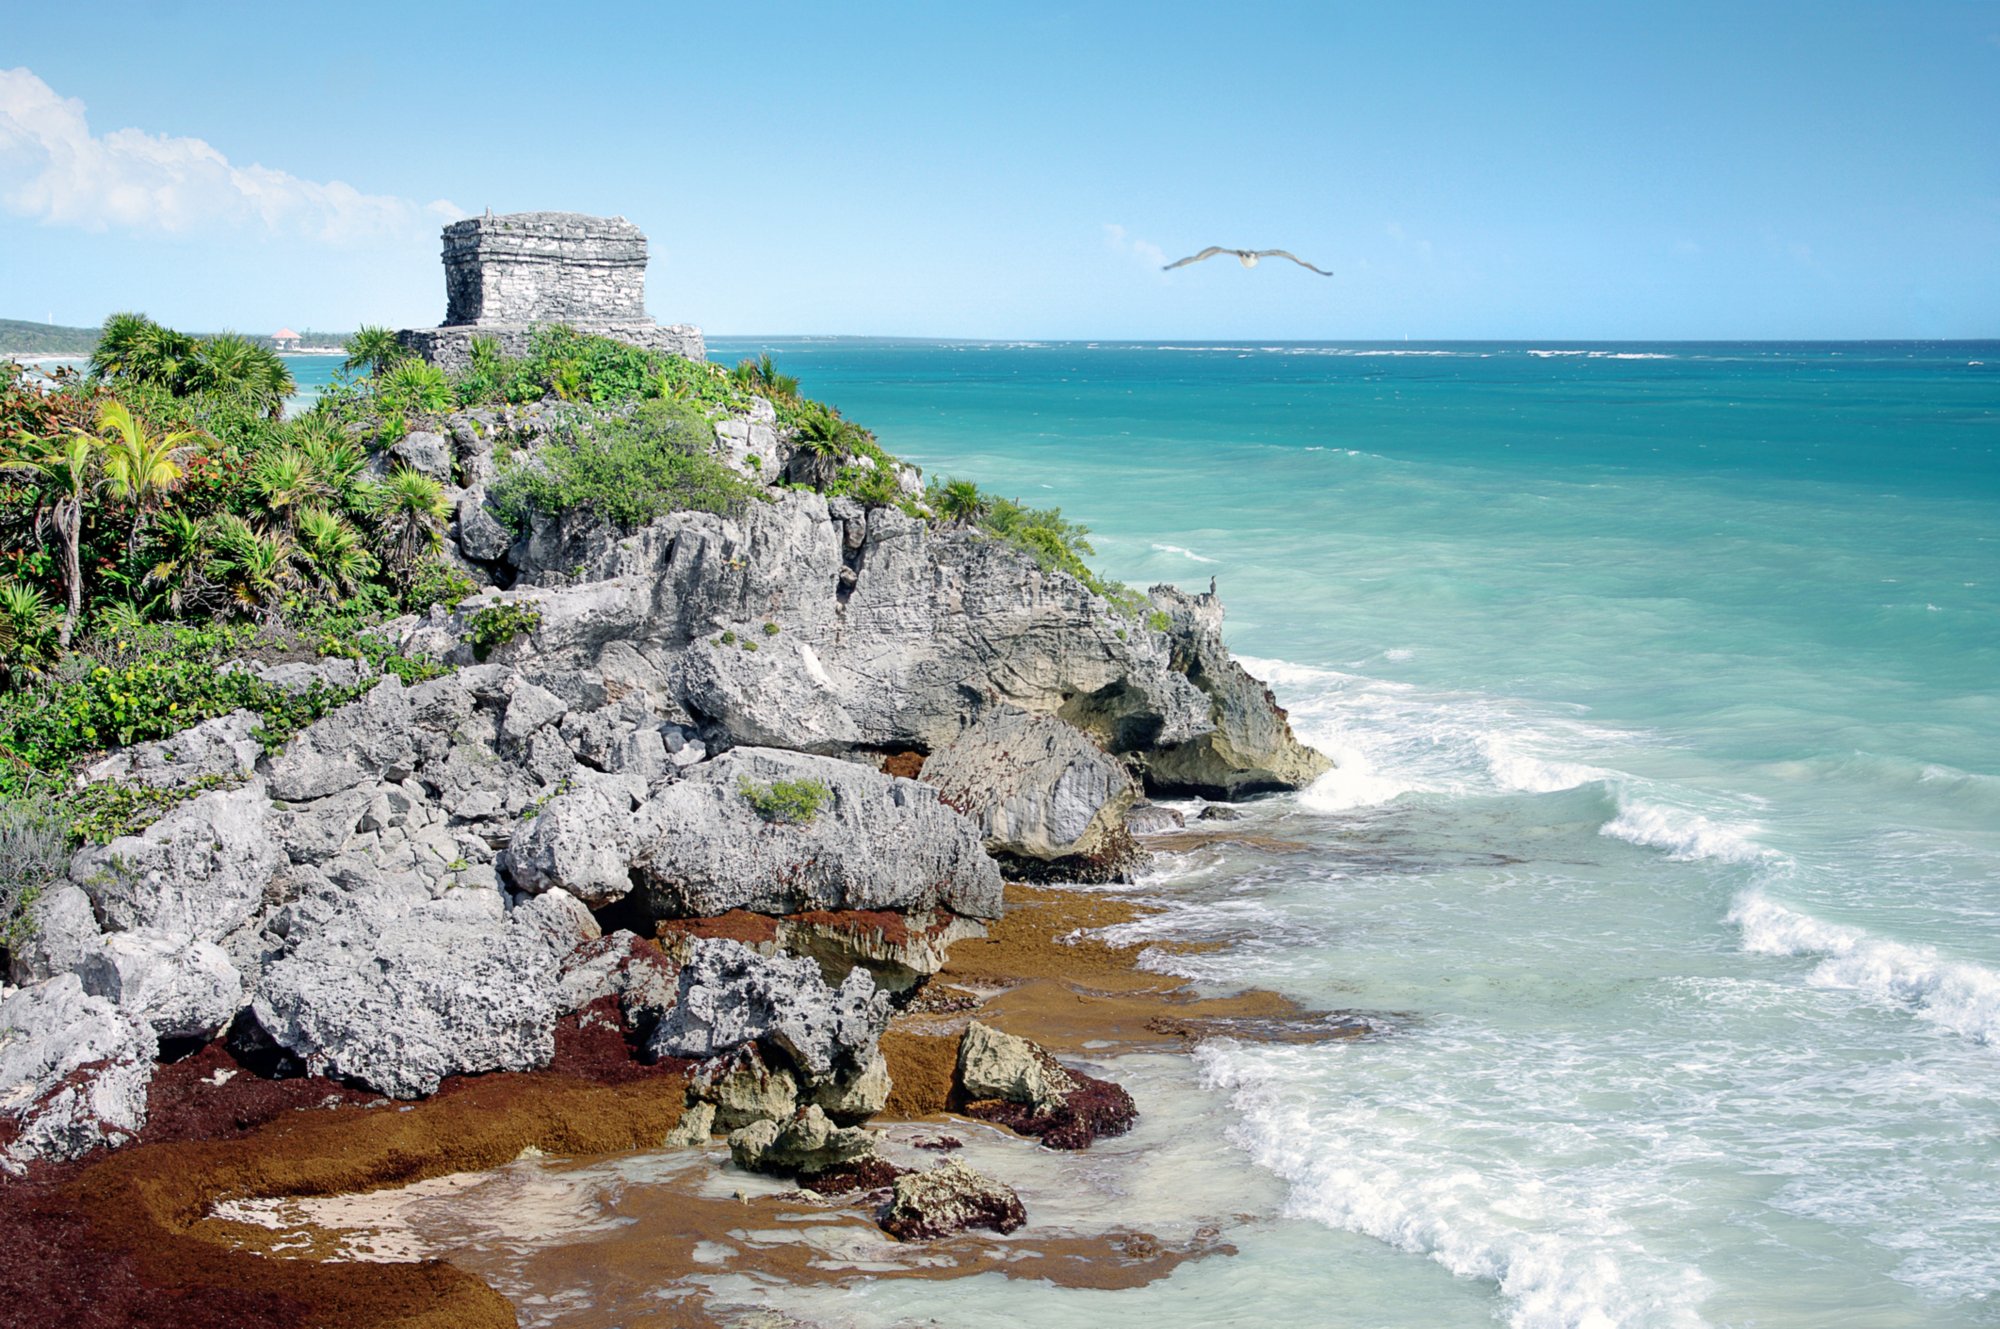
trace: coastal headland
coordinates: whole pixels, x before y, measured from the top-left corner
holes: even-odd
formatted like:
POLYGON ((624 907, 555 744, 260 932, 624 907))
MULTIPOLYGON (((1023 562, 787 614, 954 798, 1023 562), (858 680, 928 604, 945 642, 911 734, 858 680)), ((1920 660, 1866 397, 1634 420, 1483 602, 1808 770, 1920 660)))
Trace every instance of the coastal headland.
MULTIPOLYGON (((106 742, 45 735, 58 693, 8 713, 9 750, 66 830, 39 843, 45 874, 9 898, 0 1052, 0 1298, 31 1323, 511 1326, 516 1308, 475 1272, 380 1229, 398 1202, 521 1158, 688 1152, 689 1186, 628 1251, 653 1287, 683 1288, 674 1312, 704 1323, 696 1274, 724 1248, 773 1276, 823 1280, 1004 1271, 1080 1286, 1127 1286, 1229 1248, 1213 1234, 1178 1245, 1120 1227, 1041 1227, 997 1163, 961 1164, 953 1122, 1018 1138, 1020 1149, 1080 1150, 1129 1130, 1147 1105, 1095 1069, 1116 1052, 1182 1048, 1208 1035, 1292 1042, 1353 1036, 1361 1027, 1265 993, 1203 994, 1094 934, 1147 914, 1128 886, 1153 855, 1210 839, 1153 798, 1230 801, 1304 786, 1329 767, 1223 645, 1217 596, 1117 586, 1091 572, 1081 528, 958 480, 926 479, 766 362, 726 370, 652 344, 541 321, 525 295, 503 311, 531 327, 518 346, 468 328, 449 371, 378 338, 375 370, 290 425, 220 412, 207 387, 151 398, 206 449, 233 426, 237 461, 313 471, 320 493, 355 486, 354 520, 377 525, 391 603, 347 632, 301 632, 274 607, 219 655, 207 629, 162 639, 209 654, 166 673, 123 662, 87 678, 159 714, 106 742), (831 1224, 866 1234, 882 1258, 841 1266, 781 1238, 744 1238, 747 1211, 760 1230, 831 1224), (724 1201, 705 1189, 722 1168, 798 1186, 724 1201)), ((532 261, 541 292, 570 265, 597 271, 602 227, 532 214, 533 253, 500 244, 500 267, 532 261)), ((630 236, 614 227, 615 271, 566 292, 560 314, 641 325, 630 236)), ((344 518, 325 516, 238 538, 301 549, 344 518)), ((189 574, 185 606, 233 582, 242 553, 189 574)), ((54 395, 116 393, 141 350, 92 380, 57 383, 54 395)), ((469 241, 451 287, 459 311, 487 278, 469 241)), ((92 641, 75 595, 62 643, 92 641)))

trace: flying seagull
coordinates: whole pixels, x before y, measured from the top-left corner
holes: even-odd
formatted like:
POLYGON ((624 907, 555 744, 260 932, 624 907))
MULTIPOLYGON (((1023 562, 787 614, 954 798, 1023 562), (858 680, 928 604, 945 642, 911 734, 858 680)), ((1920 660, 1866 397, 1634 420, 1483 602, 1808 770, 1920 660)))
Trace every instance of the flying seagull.
POLYGON ((1266 257, 1277 257, 1287 259, 1323 276, 1333 275, 1301 259, 1289 252, 1281 249, 1254 250, 1234 249, 1217 246, 1211 246, 1196 254, 1166 265, 1161 270, 1170 270, 1201 261, 1220 254, 1234 254, 1246 269, 1255 267, 1260 259, 1266 257))

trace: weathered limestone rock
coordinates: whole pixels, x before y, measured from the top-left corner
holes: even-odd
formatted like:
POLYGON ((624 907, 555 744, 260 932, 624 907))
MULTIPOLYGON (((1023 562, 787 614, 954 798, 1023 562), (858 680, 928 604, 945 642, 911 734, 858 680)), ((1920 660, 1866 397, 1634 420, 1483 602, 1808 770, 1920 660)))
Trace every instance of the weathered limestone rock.
POLYGON ((692 955, 681 971, 676 1005, 658 1025, 648 1046, 654 1056, 705 1058, 754 1042, 783 1053, 809 1083, 818 1084, 865 1070, 876 1054, 878 1039, 890 1016, 888 995, 877 990, 865 970, 856 969, 837 990, 827 986, 812 961, 781 956, 765 957, 734 941, 705 939, 693 942, 692 955))
POLYGON ((899 995, 944 968, 952 945, 961 939, 986 936, 986 927, 978 921, 943 912, 858 911, 839 913, 817 911, 778 919, 773 938, 774 950, 815 959, 830 983, 841 982, 856 965, 867 968, 880 988, 899 995))
POLYGON ((515 539, 515 533, 499 521, 485 506, 484 489, 467 491, 457 504, 454 536, 462 553, 466 558, 482 562, 492 562, 505 556, 515 539))
POLYGON ((117 750, 87 767, 82 778, 90 784, 107 780, 156 788, 183 788, 205 779, 233 779, 249 777, 262 750, 254 735, 262 720, 251 711, 238 711, 202 722, 166 739, 117 750))
POLYGON ((275 1043, 302 1058, 313 1072, 352 1079, 397 1098, 431 1094, 446 1075, 495 1070, 529 1070, 545 1064, 553 1054, 559 960, 552 938, 575 935, 580 928, 568 911, 576 902, 558 893, 540 896, 503 917, 497 892, 470 893, 421 902, 358 900, 314 928, 296 947, 267 967, 252 1007, 257 1019, 275 1043))
POLYGON ((65 974, 34 986, 10 991, 0 1003, 0 1117, 7 1118, 7 1130, 0 1133, 0 1170, 18 1173, 32 1160, 70 1160, 101 1146, 115 1147, 129 1141, 145 1124, 156 1037, 144 1020, 86 992, 76 975, 65 974))
POLYGON ((1077 1080, 1043 1049, 1027 1039, 1005 1034, 975 1020, 969 1023, 961 1039, 958 1063, 959 1080, 969 1099, 997 1098, 1022 1104, 1043 1115, 1058 1109, 1079 1086, 1077 1080))
POLYGON ((1077 729, 1053 717, 1007 708, 989 712, 927 758, 919 779, 937 788, 946 802, 975 820, 991 854, 1046 863, 1099 856, 1112 847, 1138 791, 1124 767, 1077 729))
POLYGON ((221 947, 186 934, 137 929, 111 934, 77 972, 86 990, 145 1020, 160 1039, 209 1039, 226 1027, 243 1004, 242 979, 221 947))
POLYGON ((88 895, 75 885, 63 884, 47 890, 25 909, 23 934, 10 945, 10 979, 22 987, 64 973, 74 973, 102 947, 102 936, 88 895))
POLYGON ((1172 619, 1171 635, 1176 662, 1209 699, 1209 731, 1140 755, 1148 787, 1163 794, 1192 795, 1228 800, 1256 794, 1304 787, 1333 766, 1324 755, 1298 742, 1270 692, 1235 661, 1221 641, 1222 603, 1212 592, 1192 597, 1169 586, 1152 587, 1151 601, 1172 619))
POLYGON ((692 1074, 689 1086, 690 1098, 711 1105, 714 1126, 726 1132, 759 1120, 789 1120, 799 1107, 800 1092, 797 1078, 785 1067, 768 1065, 753 1043, 701 1064, 692 1074))
POLYGON ((262 762, 270 799, 288 802, 314 801, 370 781, 397 783, 408 776, 418 758, 412 735, 411 691, 390 675, 357 703, 342 707, 294 737, 283 752, 262 762))
POLYGON ((1168 833, 1185 828, 1185 817, 1176 810, 1148 803, 1129 809, 1125 815, 1126 829, 1135 836, 1143 836, 1168 833))
POLYGON ((884 1109, 893 1088, 887 1060, 880 1052, 857 1074, 842 1080, 824 1083, 815 1089, 813 1100, 834 1121, 844 1124, 859 1124, 884 1109))
POLYGON ((936 1239, 971 1228, 981 1228, 1005 1234, 1018 1229, 1026 1220, 1025 1210, 1013 1189, 950 1158, 927 1171, 906 1173, 895 1179, 893 1197, 879 1220, 884 1230, 903 1241, 936 1239))
POLYGON ((836 1126, 817 1105, 808 1105, 786 1121, 758 1120, 731 1133, 728 1138, 733 1163, 746 1170, 790 1174, 809 1174, 826 1171, 876 1154, 875 1139, 862 1129, 836 1126))
POLYGON ((1000 1124, 1057 1149, 1082 1149, 1101 1137, 1123 1134, 1137 1117, 1137 1107, 1122 1086, 1061 1067, 1046 1050, 1028 1040, 1006 1035, 974 1020, 961 1039, 958 1075, 966 1115, 1000 1124))
POLYGON ((580 943, 560 962, 557 999, 559 1014, 570 1014, 606 996, 617 997, 625 1029, 636 1036, 648 1033, 677 1000, 678 968, 663 954, 658 944, 622 930, 580 943))
POLYGON ((659 824, 660 810, 648 808, 642 816, 634 811, 645 794, 645 783, 628 776, 581 772, 568 791, 545 803, 504 853, 500 862, 518 889, 533 892, 562 887, 595 908, 620 899, 632 889, 633 839, 642 829, 659 824))
POLYGON ((378 454, 377 461, 384 473, 398 469, 406 468, 448 485, 453 482, 453 452, 444 435, 428 430, 414 430, 390 446, 385 453, 378 454))
POLYGON ((100 919, 111 929, 155 928, 217 942, 251 918, 263 901, 266 885, 286 860, 270 830, 270 805, 262 780, 254 780, 240 789, 205 793, 166 814, 139 834, 80 850, 71 861, 70 878, 88 894, 100 919))
POLYGON ((740 907, 772 915, 812 910, 928 910, 941 905, 959 914, 993 918, 1001 911, 1001 882, 971 823, 941 803, 935 790, 852 763, 769 749, 739 748, 694 768, 655 798, 647 814, 660 829, 633 865, 655 916, 710 916, 740 907), (810 820, 794 823, 765 820, 743 791, 790 781, 816 782, 829 792, 824 805, 810 820))
POLYGON ((707 1143, 716 1128, 716 1109, 714 1104, 705 1102, 693 1102, 686 1105, 678 1122, 668 1133, 661 1146, 666 1148, 691 1147, 707 1143))

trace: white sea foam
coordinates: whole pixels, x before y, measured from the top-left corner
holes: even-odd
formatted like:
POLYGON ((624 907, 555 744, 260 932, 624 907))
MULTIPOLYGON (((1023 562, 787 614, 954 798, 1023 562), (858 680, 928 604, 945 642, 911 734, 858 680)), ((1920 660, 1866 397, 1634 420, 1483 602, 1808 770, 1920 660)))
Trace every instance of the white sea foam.
POLYGON ((1178 555, 1199 563, 1210 564, 1218 563, 1217 559, 1202 555, 1192 550, 1178 545, 1159 543, 1151 543, 1151 549, 1160 552, 1178 555))
POLYGON ((1195 1052, 1207 1084, 1232 1092, 1233 1105, 1243 1115, 1235 1136, 1255 1163, 1290 1183, 1289 1213, 1427 1257, 1459 1277, 1490 1281, 1507 1301, 1507 1323, 1515 1329, 1610 1329, 1630 1325, 1691 1329, 1706 1323, 1694 1309, 1709 1289, 1699 1270, 1652 1257, 1618 1212, 1628 1197, 1595 1185, 1586 1190, 1512 1167, 1488 1172, 1476 1158, 1440 1150, 1437 1122, 1418 1104, 1373 1104, 1327 1084, 1324 1096, 1289 1091, 1289 1062, 1268 1066, 1254 1051, 1212 1042, 1195 1052))
POLYGON ((1828 922, 1778 903, 1755 890, 1738 897, 1726 920, 1739 927, 1746 952, 1778 956, 1824 956, 1806 980, 1816 987, 1847 990, 1910 1008, 1916 1016, 1981 1044, 2000 1041, 2000 973, 1981 965, 1942 957, 1933 947, 1908 944, 1871 936, 1861 928, 1828 922))
POLYGON ((1299 795, 1300 805, 1315 812, 1336 812, 1388 802, 1404 794, 1421 790, 1427 787, 1420 783, 1381 774, 1367 753, 1359 748, 1321 744, 1321 749, 1334 760, 1335 766, 1317 779, 1299 795))
MULTIPOLYGON (((1614 782, 1623 776, 1573 759, 1568 753, 1639 741, 1641 736, 1591 725, 1573 716, 1481 694, 1427 692, 1408 684, 1275 660, 1241 657, 1245 667, 1280 691, 1300 738, 1333 758, 1337 766, 1300 795, 1301 806, 1317 812, 1343 812, 1419 792, 1456 794, 1549 793, 1597 781, 1614 782)), ((1383 653, 1386 660, 1408 660, 1414 653, 1400 648, 1383 653)))
POLYGON ((1710 860, 1735 864, 1782 863, 1785 856, 1755 840, 1760 828, 1753 823, 1720 821, 1693 810, 1621 795, 1618 815, 1600 828, 1600 834, 1637 845, 1662 849, 1675 861, 1710 860))

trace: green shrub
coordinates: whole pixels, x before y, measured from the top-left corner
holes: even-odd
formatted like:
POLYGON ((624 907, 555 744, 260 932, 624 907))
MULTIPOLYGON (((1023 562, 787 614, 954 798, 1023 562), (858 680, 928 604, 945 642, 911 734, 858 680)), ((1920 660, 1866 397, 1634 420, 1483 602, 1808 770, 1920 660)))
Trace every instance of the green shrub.
POLYGON ((0 949, 11 951, 32 935, 33 925, 27 910, 47 889, 66 877, 71 847, 46 795, 0 800, 0 949))
POLYGON ((393 415, 432 415, 450 411, 458 404, 451 381, 445 371, 420 358, 413 357, 394 362, 386 372, 375 376, 376 398, 383 409, 393 415))
POLYGON ((780 632, 780 626, 775 622, 765 622, 762 627, 762 631, 765 636, 770 637, 777 636, 780 632))
POLYGON ((825 783, 815 780, 778 781, 766 786, 759 786, 744 778, 739 783, 739 792, 765 821, 781 824, 802 824, 810 822, 832 797, 832 791, 825 783))
POLYGON ((225 775, 208 775, 180 787, 162 788, 105 781, 90 784, 61 800, 62 828, 72 844, 103 844, 122 836, 138 834, 174 807, 213 789, 232 787, 241 781, 225 775))
POLYGON ((409 612, 424 614, 435 605, 451 610, 478 590, 476 583, 460 570, 438 561, 424 561, 417 568, 402 602, 409 612))
POLYGON ((490 497, 497 512, 518 530, 525 530, 529 512, 554 515, 582 508, 626 529, 635 529, 666 513, 683 510, 723 513, 737 508, 760 491, 712 455, 713 427, 699 411, 669 401, 647 401, 624 416, 570 421, 555 438, 529 455, 509 459, 492 488, 490 497))
POLYGON ((494 650, 523 634, 531 634, 541 626, 542 616, 537 609, 511 604, 497 604, 477 610, 469 619, 470 635, 476 658, 483 661, 494 650))
MULTIPOLYGON (((282 627, 222 625, 198 628, 139 624, 120 635, 83 642, 59 670, 33 685, 0 696, 0 798, 27 794, 69 774, 79 760, 109 748, 166 737, 203 721, 244 708, 260 716, 259 740, 273 751, 299 729, 367 691, 375 682, 369 677, 348 688, 318 682, 299 693, 263 681, 246 668, 222 666, 262 653, 293 655, 312 638, 282 627)), ((361 659, 410 681, 445 671, 438 662, 399 655, 388 641, 350 627, 326 629, 343 647, 334 653, 361 659)))
POLYGON ((1147 616, 1147 625, 1152 631, 1162 633, 1169 631, 1173 625, 1170 615, 1164 611, 1156 610, 1147 616))

